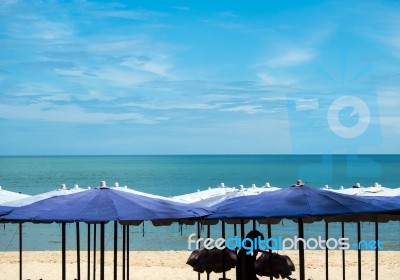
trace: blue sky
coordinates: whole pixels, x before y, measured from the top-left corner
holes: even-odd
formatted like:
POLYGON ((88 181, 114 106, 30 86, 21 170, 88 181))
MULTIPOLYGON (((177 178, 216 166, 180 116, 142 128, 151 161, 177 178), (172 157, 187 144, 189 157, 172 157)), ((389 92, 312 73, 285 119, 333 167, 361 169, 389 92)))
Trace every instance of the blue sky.
POLYGON ((251 1, 246 1, 36 1, 2 0, 0 8, 0 155, 173 154, 253 154, 400 153, 400 97, 400 3, 396 1, 251 1))

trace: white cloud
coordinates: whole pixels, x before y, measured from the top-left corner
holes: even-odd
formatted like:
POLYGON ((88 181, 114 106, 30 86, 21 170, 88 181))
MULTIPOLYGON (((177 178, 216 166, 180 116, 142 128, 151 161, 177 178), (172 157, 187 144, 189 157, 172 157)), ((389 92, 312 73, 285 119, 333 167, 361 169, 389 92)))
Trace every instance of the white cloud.
POLYGON ((399 38, 400 34, 399 27, 400 23, 399 12, 399 4, 396 0, 391 3, 384 3, 372 1, 363 1, 363 7, 356 10, 356 11, 360 16, 360 26, 356 31, 368 38, 371 38, 380 42, 392 48, 390 51, 399 58, 400 39, 399 38))
POLYGON ((86 101, 96 100, 103 101, 109 101, 114 100, 119 97, 120 94, 115 92, 111 93, 113 94, 103 92, 98 90, 89 90, 83 94, 75 96, 75 97, 77 100, 86 101))
POLYGON ((86 45, 89 52, 98 55, 106 53, 111 54, 115 54, 119 56, 126 54, 130 54, 131 55, 137 51, 144 52, 143 49, 147 43, 146 43, 145 39, 141 39, 133 37, 119 37, 113 36, 112 40, 106 41, 102 40, 98 40, 97 41, 95 37, 91 43, 86 45))
POLYGON ((47 95, 43 96, 39 98, 39 101, 48 102, 64 101, 69 101, 71 100, 71 96, 69 94, 63 93, 53 93, 55 94, 47 95))
POLYGON ((257 73, 257 77, 262 81, 262 83, 269 85, 291 85, 296 83, 297 81, 298 80, 294 78, 286 73, 284 74, 281 73, 277 74, 272 74, 265 72, 259 72, 261 73, 257 73))
POLYGON ((309 99, 297 99, 295 100, 296 104, 296 110, 299 111, 316 110, 319 108, 318 99, 316 98, 313 98, 309 99))
POLYGON ((56 86, 49 83, 43 83, 39 84, 31 83, 22 83, 18 85, 18 91, 12 93, 13 96, 18 97, 30 97, 31 102, 35 102, 38 100, 48 100, 67 101, 71 100, 70 95, 66 93, 61 90, 56 86))
POLYGON ((167 64, 151 62, 144 64, 142 70, 161 76, 166 77, 170 77, 168 70, 170 70, 171 66, 167 64))
MULTIPOLYGON (((32 14, 20 12, 15 14, 14 18, 5 18, 5 25, 3 28, 3 32, 5 31, 8 35, 14 38, 18 38, 23 40, 32 39, 44 40, 53 43, 63 41, 61 42, 66 42, 70 40, 74 33, 73 29, 69 23, 60 19, 56 20, 48 19, 44 17, 39 14, 32 14)), ((31 46, 33 46, 39 42, 31 41, 31 46)))
POLYGON ((169 71, 172 67, 172 65, 168 62, 161 58, 162 59, 156 58, 153 59, 156 61, 149 60, 151 61, 146 61, 138 62, 136 58, 128 59, 121 63, 120 65, 128 67, 135 70, 139 70, 145 72, 151 73, 159 76, 172 78, 170 74, 169 75, 169 71))
MULTIPOLYGON (((124 76, 128 75, 132 70, 136 72, 144 72, 140 74, 136 73, 136 75, 144 76, 151 74, 154 80, 154 75, 162 77, 173 78, 173 75, 169 72, 173 67, 172 59, 173 55, 172 46, 160 42, 156 42, 148 38, 142 38, 127 37, 123 38, 115 38, 111 41, 98 43, 94 42, 88 46, 88 53, 90 53, 94 59, 100 58, 102 64, 109 63, 109 70, 112 66, 114 71, 118 71, 124 76)), ((140 79, 141 83, 147 80, 145 79, 140 79)), ((105 69, 100 70, 105 72, 105 69)))
POLYGON ((167 15, 167 14, 154 11, 140 9, 132 10, 112 10, 108 9, 110 10, 98 10, 94 12, 91 14, 103 17, 112 17, 128 19, 139 20, 151 20, 157 17, 163 17, 167 15))
POLYGON ((0 104, 0 117, 7 119, 33 120, 52 121, 62 122, 81 123, 99 123, 103 124, 107 123, 111 124, 112 123, 121 121, 144 124, 153 124, 167 120, 166 118, 156 117, 151 118, 135 112, 129 113, 120 113, 116 112, 112 113, 106 112, 88 112, 76 105, 70 105, 54 107, 54 105, 49 103, 37 103, 39 104, 23 105, 17 105, 19 106, 0 104))
POLYGON ((236 112, 241 112, 249 114, 254 114, 263 112, 261 106, 247 105, 240 105, 242 106, 237 106, 229 108, 222 109, 219 111, 236 112))
POLYGON ((211 104, 197 100, 189 101, 185 100, 163 101, 163 102, 155 100, 148 100, 150 101, 132 102, 126 103, 121 105, 121 107, 137 107, 145 109, 160 110, 209 110, 218 109, 224 107, 226 104, 219 103, 211 104))
POLYGON ((19 0, 2 0, 0 4, 0 6, 6 5, 4 6, 11 5, 15 4, 19 2, 19 0))
POLYGON ((66 39, 71 37, 73 33, 72 29, 67 25, 61 22, 55 22, 46 20, 42 20, 40 21, 36 21, 30 26, 32 27, 31 31, 33 31, 32 36, 38 38, 48 40, 53 40, 57 39, 65 41, 66 39))
POLYGON ((57 69, 54 69, 55 74, 65 76, 80 76, 84 75, 86 70, 82 69, 61 69, 55 68, 57 69))
POLYGON ((267 60, 263 64, 268 67, 273 68, 280 68, 291 67, 301 65, 306 63, 313 59, 315 57, 315 53, 309 50, 301 49, 292 49, 286 51, 275 57, 267 60))

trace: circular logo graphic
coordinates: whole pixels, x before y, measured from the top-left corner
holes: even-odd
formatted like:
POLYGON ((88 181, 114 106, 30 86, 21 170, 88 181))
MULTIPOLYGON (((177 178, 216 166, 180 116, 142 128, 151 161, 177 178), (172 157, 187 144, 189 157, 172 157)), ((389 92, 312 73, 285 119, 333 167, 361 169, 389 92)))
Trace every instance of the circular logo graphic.
POLYGON ((366 103, 359 98, 354 96, 341 96, 334 101, 329 107, 327 117, 330 128, 334 133, 340 137, 349 139, 358 137, 364 133, 368 127, 370 123, 370 112, 368 107, 366 103), (344 125, 350 122, 347 120, 353 120, 356 119, 356 121, 350 121, 351 125, 344 125), (347 112, 347 115, 343 115, 342 112, 347 112))

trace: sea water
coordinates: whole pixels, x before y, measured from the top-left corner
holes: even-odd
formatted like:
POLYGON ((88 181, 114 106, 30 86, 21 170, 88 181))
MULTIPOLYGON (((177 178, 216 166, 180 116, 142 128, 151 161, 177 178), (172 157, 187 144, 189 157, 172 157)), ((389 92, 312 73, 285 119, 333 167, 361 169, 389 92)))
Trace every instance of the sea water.
MULTIPOLYGON (((42 156, 18 157, 0 157, 0 185, 7 190, 33 195, 57 189, 61 183, 71 187, 77 183, 81 188, 96 187, 103 180, 112 186, 116 181, 122 186, 141 191, 166 196, 180 195, 219 186, 223 182, 226 186, 235 187, 242 185, 249 188, 253 183, 260 187, 267 182, 276 187, 288 187, 301 178, 307 185, 320 188, 328 185, 332 188, 351 187, 358 182, 365 187, 372 186, 376 181, 385 187, 393 188, 400 187, 400 155, 178 155, 158 156, 42 156)), ((132 250, 187 250, 188 246, 187 238, 190 234, 198 232, 196 226, 174 224, 170 226, 155 227, 148 221, 139 226, 130 226, 130 245, 132 250)), ((61 250, 61 226, 57 224, 38 224, 24 223, 23 228, 23 250, 61 250)), ((400 222, 395 222, 379 223, 379 238, 383 243, 383 250, 400 250, 400 222)), ((18 250, 18 225, 5 222, 0 230, 0 251, 18 250)), ((289 220, 282 220, 278 225, 272 225, 272 237, 292 238, 297 235, 297 224, 289 220)), ((321 222, 304 225, 305 239, 320 235, 325 238, 325 224, 321 222)), ((361 226, 361 238, 365 240, 375 239, 375 223, 363 222, 361 226)), ((76 245, 76 224, 67 224, 67 249, 74 249, 76 245)), ((329 238, 340 238, 342 228, 341 223, 329 223, 329 238)), ((345 234, 352 241, 356 241, 357 223, 345 223, 345 234)), ((106 249, 113 250, 113 225, 109 222, 106 227, 106 249)), ((88 224, 80 223, 81 248, 86 249, 88 224)), ((210 227, 210 236, 216 238, 221 236, 221 224, 210 227)), ((226 225, 227 237, 235 235, 235 225, 226 225)), ((255 223, 255 227, 266 236, 266 226, 255 223)), ((246 232, 253 228, 253 223, 249 222, 245 227, 246 232)), ((207 226, 201 229, 201 236, 207 235, 207 226)), ((240 235, 240 226, 236 226, 236 234, 240 235)), ((119 226, 119 237, 121 237, 121 226, 119 226)), ((92 235, 94 229, 92 224, 91 229, 92 235)))

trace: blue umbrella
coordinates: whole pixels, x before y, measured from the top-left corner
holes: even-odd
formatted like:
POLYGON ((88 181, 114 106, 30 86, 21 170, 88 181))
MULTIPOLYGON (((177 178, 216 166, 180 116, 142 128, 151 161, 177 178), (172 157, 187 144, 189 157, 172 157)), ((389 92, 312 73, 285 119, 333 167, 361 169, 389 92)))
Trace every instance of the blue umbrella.
POLYGON ((118 220, 121 221, 139 221, 148 220, 177 219, 197 218, 211 214, 204 208, 193 208, 193 206, 164 199, 151 197, 105 187, 90 190, 69 195, 52 197, 24 206, 15 208, 11 213, 2 217, 2 219, 12 221, 30 221, 53 222, 106 222, 118 220))
POLYGON ((63 251, 63 271, 62 279, 66 279, 65 266, 65 222, 80 222, 101 223, 101 264, 100 279, 104 279, 104 223, 111 221, 132 221, 155 220, 164 220, 162 219, 175 220, 197 218, 210 214, 210 212, 202 208, 195 208, 189 205, 175 202, 171 200, 147 196, 105 187, 103 187, 67 195, 57 196, 37 201, 31 204, 14 208, 11 213, 2 217, 3 220, 12 221, 62 222, 63 251))
MULTIPOLYGON (((0 207, 0 216, 10 213, 14 209, 23 206, 31 204, 38 201, 52 197, 58 196, 62 196, 84 191, 87 189, 81 189, 76 185, 71 189, 67 189, 66 185, 62 184, 58 189, 36 195, 32 196, 19 194, 17 195, 14 194, 13 197, 16 198, 18 197, 20 199, 8 199, 10 198, 7 194, 8 198, 7 199, 3 198, 2 200, 2 204, 0 207)), ((19 250, 20 256, 20 279, 22 279, 22 221, 19 224, 19 242, 20 252, 19 250)), ((80 265, 78 261, 77 265, 78 269, 78 279, 79 277, 80 265)), ((77 246, 79 247, 79 238, 77 238, 78 242, 77 246)), ((78 260, 79 258, 79 250, 77 250, 78 254, 78 260)), ((77 229, 79 226, 77 222, 77 229)), ((1 192, 3 196, 3 191, 1 191, 1 192)))
POLYGON ((252 219, 275 218, 290 218, 321 217, 351 214, 380 213, 394 212, 400 210, 400 197, 373 197, 355 196, 342 194, 305 186, 300 187, 295 187, 285 188, 275 191, 262 193, 258 195, 233 198, 222 202, 214 206, 215 213, 208 216, 207 219, 252 219))
MULTIPOLYGON (((247 196, 230 199, 215 205, 214 213, 208 216, 207 219, 243 219, 257 219, 280 218, 298 218, 299 226, 299 237, 304 239, 303 224, 303 218, 310 217, 331 217, 335 216, 340 218, 344 215, 357 214, 363 214, 398 213, 400 210, 400 197, 364 197, 347 195, 309 187, 302 185, 264 193, 254 196, 247 196)), ((300 263, 300 279, 305 279, 304 266, 304 252, 303 243, 299 243, 300 263)))

